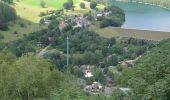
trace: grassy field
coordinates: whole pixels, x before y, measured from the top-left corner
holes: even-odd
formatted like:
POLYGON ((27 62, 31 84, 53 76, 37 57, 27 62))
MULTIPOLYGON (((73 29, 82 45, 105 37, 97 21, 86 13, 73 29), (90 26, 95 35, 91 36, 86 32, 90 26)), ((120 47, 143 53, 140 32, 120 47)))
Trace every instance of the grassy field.
MULTIPOLYGON (((42 8, 40 5, 40 3, 42 0, 20 0, 18 3, 17 0, 15 0, 15 5, 13 7, 16 9, 17 13, 20 17, 33 22, 36 23, 38 23, 40 18, 38 15, 41 13, 39 12, 46 12, 48 10, 53 10, 60 9, 64 6, 62 5, 68 0, 44 0, 46 2, 47 6, 47 8, 42 8)), ((75 7, 74 11, 68 11, 64 13, 69 14, 77 14, 75 15, 83 14, 87 12, 89 12, 89 10, 91 10, 89 6, 89 2, 88 2, 81 0, 72 0, 74 1, 74 5, 75 7), (84 2, 86 7, 85 9, 81 9, 79 6, 80 2, 84 2)), ((102 5, 98 4, 97 8, 99 9, 103 9, 105 7, 102 5)))
MULTIPOLYGON (((0 41, 7 42, 13 41, 24 36, 22 35, 24 34, 28 34, 32 32, 40 30, 42 27, 38 25, 40 18, 39 16, 40 12, 46 12, 48 10, 54 10, 62 8, 64 2, 68 1, 66 0, 43 0, 46 2, 47 6, 47 8, 42 8, 40 5, 40 1, 43 1, 41 0, 14 0, 15 2, 16 3, 12 6, 16 9, 17 13, 17 14, 20 18, 20 19, 13 22, 10 22, 10 30, 8 31, 0 31, 0 33, 4 35, 4 39, 0 41), (25 24, 27 26, 25 27, 21 27, 17 24, 21 22, 25 24), (19 34, 13 34, 16 30, 18 33, 19 34)), ((75 7, 74 11, 65 11, 66 14, 72 14, 81 15, 87 12, 89 12, 89 10, 91 10, 89 6, 89 2, 88 2, 81 0, 72 0, 74 1, 74 5, 75 7), (81 9, 79 6, 80 2, 84 2, 86 6, 86 9, 81 9)), ((98 5, 97 8, 102 9, 105 7, 102 5, 98 5)))
POLYGON ((118 32, 114 31, 112 27, 109 27, 100 29, 99 27, 92 25, 88 28, 93 31, 94 31, 100 35, 101 36, 107 38, 115 37, 119 36, 118 32))
MULTIPOLYGON (((19 2, 16 0, 15 1, 15 5, 13 6, 16 10, 19 17, 20 15, 20 17, 33 22, 36 23, 38 23, 40 18, 38 15, 41 13, 39 12, 44 12, 48 10, 54 10, 62 8, 64 2, 66 2, 66 0, 45 0, 46 4, 47 4, 47 8, 43 8, 40 6, 40 2, 43 0, 20 0, 19 2)), ((74 0, 74 4, 77 5, 79 2, 79 0, 74 0)))
MULTIPOLYGON (((68 0, 44 0, 42 1, 46 1, 45 2, 47 6, 48 7, 52 7, 58 9, 58 8, 62 8, 63 4, 68 0)), ((40 3, 42 0, 21 0, 20 2, 27 4, 32 6, 41 7, 40 4, 40 3)), ((74 4, 76 4, 80 2, 80 0, 73 0, 74 2, 74 4)))
MULTIPOLYGON (((15 0, 15 5, 12 6, 17 10, 17 15, 21 18, 17 20, 9 23, 9 30, 7 31, 0 31, 0 35, 1 33, 4 37, 4 39, 0 40, 2 42, 8 42, 13 41, 19 38, 22 38, 24 34, 29 34, 29 33, 37 31, 43 28, 43 27, 38 25, 40 18, 39 16, 40 12, 44 12, 48 10, 50 10, 62 8, 63 3, 67 0, 45 0, 48 6, 48 8, 42 8, 40 5, 40 1, 42 0, 21 0, 18 2, 15 0), (25 23, 23 24, 27 27, 20 27, 19 23, 25 23), (14 34, 15 30, 18 34, 14 34)), ((80 1, 78 0, 74 0, 75 4, 76 4, 80 1)))
POLYGON ((15 21, 9 23, 9 30, 7 31, 0 31, 0 35, 1 33, 4 37, 4 39, 0 40, 2 42, 6 42, 4 43, 8 42, 13 41, 20 38, 24 37, 24 35, 26 35, 32 32, 38 31, 39 30, 43 28, 42 26, 39 26, 39 24, 30 22, 30 21, 22 19, 19 19, 15 21), (24 26, 20 25, 24 23, 24 26), (17 32, 17 34, 14 33, 17 32))

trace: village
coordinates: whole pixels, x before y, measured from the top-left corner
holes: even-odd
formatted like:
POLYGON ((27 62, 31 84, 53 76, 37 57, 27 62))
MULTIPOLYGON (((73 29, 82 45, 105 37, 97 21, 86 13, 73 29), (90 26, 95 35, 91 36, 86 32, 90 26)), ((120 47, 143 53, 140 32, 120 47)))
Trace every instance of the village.
MULTIPOLYGON (((81 64, 80 69, 83 73, 84 74, 82 78, 78 79, 79 81, 77 82, 81 85, 80 86, 84 91, 85 92, 90 93, 90 94, 103 92, 106 95, 111 95, 111 93, 115 90, 120 90, 125 93, 127 93, 131 89, 127 87, 122 87, 117 84, 116 80, 111 77, 115 76, 118 78, 121 74, 122 72, 116 67, 119 66, 120 66, 125 69, 132 66, 136 64, 137 62, 142 56, 140 56, 132 60, 127 60, 119 61, 117 66, 109 66, 108 65, 107 70, 111 71, 112 75, 112 76, 110 76, 106 73, 104 68, 101 68, 101 66, 87 65, 82 65, 81 64), (96 70, 96 68, 100 70, 104 76, 105 80, 104 83, 102 83, 98 80, 93 79, 94 77, 94 70, 96 70), (87 84, 87 80, 91 80, 91 82, 87 84)), ((71 24, 73 29, 80 28, 84 28, 88 27, 93 23, 99 21, 103 18, 111 16, 113 14, 112 11, 108 10, 104 10, 106 11, 98 11, 97 13, 88 15, 69 15, 65 15, 65 18, 60 19, 59 22, 59 28, 60 30, 64 30, 65 28, 71 24)), ((42 19, 42 23, 41 24, 49 25, 51 22, 50 18, 48 17, 46 17, 42 19)), ((52 37, 48 37, 49 42, 52 41, 52 37)), ((107 57, 108 59, 114 55, 114 54, 107 57)), ((59 10, 62 12, 59 12, 63 14, 62 10, 59 10)), ((109 43, 108 48, 110 48, 110 44, 109 43)), ((101 64, 105 62, 100 62, 100 64, 101 64)), ((125 47, 124 49, 126 49, 125 47)))
MULTIPOLYGON (((129 89, 131 88, 125 87, 121 87, 117 84, 115 80, 114 80, 109 76, 106 74, 105 75, 104 69, 100 68, 101 71, 102 69, 102 72, 104 75, 106 79, 106 81, 105 85, 102 84, 98 81, 93 81, 92 84, 87 84, 82 87, 83 88, 84 88, 83 90, 88 93, 96 93, 94 94, 102 92, 106 95, 111 95, 111 94, 113 91, 118 89, 125 93, 126 93, 131 90, 129 89)), ((84 76, 86 79, 94 77, 93 75, 93 71, 96 67, 97 66, 87 65, 83 65, 80 67, 84 73, 84 76)), ((122 67, 127 68, 136 64, 137 62, 142 56, 141 56, 137 57, 137 58, 133 60, 129 60, 121 61, 120 60, 119 65, 124 66, 122 67)), ((109 66, 108 69, 111 70, 114 75, 118 75, 120 76, 122 72, 120 70, 119 72, 116 66, 109 66)), ((85 81, 82 82, 86 83, 85 81)), ((82 84, 84 83, 79 83, 82 84)))

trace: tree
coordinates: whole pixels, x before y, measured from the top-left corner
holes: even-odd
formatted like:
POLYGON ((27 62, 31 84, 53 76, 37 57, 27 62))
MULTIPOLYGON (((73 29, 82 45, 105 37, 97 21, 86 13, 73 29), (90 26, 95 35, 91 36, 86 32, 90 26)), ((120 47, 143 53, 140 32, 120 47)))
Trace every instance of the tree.
POLYGON ((96 82, 97 81, 98 81, 102 83, 103 84, 107 83, 106 82, 106 79, 102 71, 100 70, 102 69, 97 69, 99 68, 95 69, 94 73, 93 71, 94 76, 93 76, 96 82))
POLYGON ((134 66, 135 67, 129 69, 124 72, 121 78, 121 81, 120 81, 122 85, 130 87, 132 90, 129 97, 133 100, 143 99, 147 100, 151 99, 162 100, 169 100, 170 98, 169 94, 170 92, 169 83, 170 85, 170 76, 169 74, 170 70, 170 66, 169 68, 170 62, 169 63, 170 57, 169 58, 170 52, 170 50, 169 52, 170 46, 170 40, 166 40, 164 41, 163 41, 156 47, 152 49, 150 53, 142 57, 138 64, 134 66))
POLYGON ((46 8, 46 4, 44 0, 42 1, 40 1, 40 5, 42 8, 46 8))
POLYGON ((68 10, 72 8, 74 4, 75 3, 71 0, 68 0, 67 2, 63 4, 64 9, 68 10))
POLYGON ((2 2, 0 2, 0 30, 7 30, 8 29, 7 24, 7 22, 11 21, 16 19, 17 17, 15 9, 8 5, 2 2))
POLYGON ((13 3, 13 0, 1 0, 4 2, 11 4, 13 3))
POLYGON ((115 55, 110 55, 112 56, 108 57, 107 61, 107 65, 110 66, 116 66, 118 63, 118 57, 115 55))
POLYGON ((97 3, 93 1, 90 2, 90 7, 91 9, 95 9, 97 5, 97 3))
POLYGON ((109 15, 102 18, 100 26, 102 28, 110 26, 116 27, 120 27, 125 21, 125 15, 124 11, 120 8, 115 6, 108 6, 110 7, 106 7, 105 10, 111 12, 109 15))
POLYGON ((81 8, 84 9, 85 9, 85 3, 81 2, 80 5, 81 8))
POLYGON ((29 55, 21 57, 21 58, 17 60, 12 56, 8 54, 0 54, 0 56, 4 55, 1 61, 4 61, 4 63, 0 63, 0 73, 3 74, 0 78, 0 99, 3 100, 17 99, 30 100, 41 98, 45 98, 49 97, 50 92, 56 87, 59 86, 59 85, 63 78, 60 72, 56 70, 54 70, 54 65, 45 60, 41 58, 30 56, 29 55))

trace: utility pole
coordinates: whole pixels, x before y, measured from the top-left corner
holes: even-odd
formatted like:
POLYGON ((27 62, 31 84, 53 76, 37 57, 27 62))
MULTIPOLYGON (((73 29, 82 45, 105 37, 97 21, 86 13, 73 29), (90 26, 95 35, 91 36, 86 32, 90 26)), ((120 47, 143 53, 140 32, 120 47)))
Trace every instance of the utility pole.
POLYGON ((69 37, 67 37, 67 67, 69 64, 69 37))

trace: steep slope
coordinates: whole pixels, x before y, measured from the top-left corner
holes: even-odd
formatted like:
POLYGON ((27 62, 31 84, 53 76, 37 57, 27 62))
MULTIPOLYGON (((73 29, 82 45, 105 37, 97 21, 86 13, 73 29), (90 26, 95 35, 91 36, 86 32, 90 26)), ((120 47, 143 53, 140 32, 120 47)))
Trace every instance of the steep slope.
POLYGON ((168 100, 170 99, 170 40, 167 40, 162 42, 157 46, 159 47, 154 48, 149 54, 145 56, 140 60, 138 65, 124 72, 124 73, 121 79, 121 83, 125 86, 132 88, 132 92, 130 95, 131 99, 136 100, 142 99, 145 100, 168 100))

